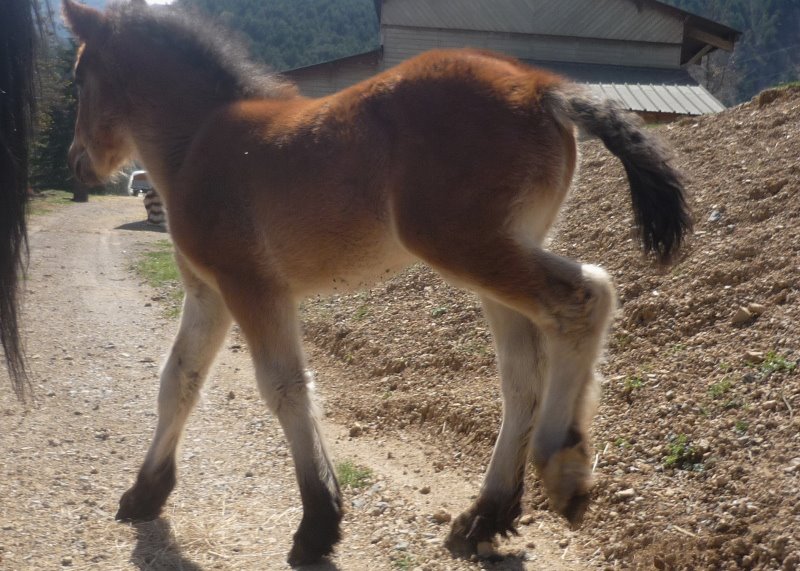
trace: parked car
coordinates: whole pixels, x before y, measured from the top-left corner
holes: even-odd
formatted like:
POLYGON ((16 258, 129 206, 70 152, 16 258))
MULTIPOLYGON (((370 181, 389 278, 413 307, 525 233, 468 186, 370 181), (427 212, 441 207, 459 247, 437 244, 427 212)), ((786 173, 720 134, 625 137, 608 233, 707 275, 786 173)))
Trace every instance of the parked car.
POLYGON ((128 193, 132 196, 137 196, 141 192, 146 192, 153 188, 147 176, 147 172, 144 170, 137 170, 130 173, 128 184, 128 193))

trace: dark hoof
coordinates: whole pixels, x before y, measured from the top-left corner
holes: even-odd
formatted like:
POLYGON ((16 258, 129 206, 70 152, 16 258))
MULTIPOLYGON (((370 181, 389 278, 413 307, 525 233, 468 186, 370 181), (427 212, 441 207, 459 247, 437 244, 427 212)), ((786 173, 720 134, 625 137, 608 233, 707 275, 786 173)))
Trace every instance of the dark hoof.
POLYGON ((477 540, 470 537, 470 531, 473 529, 475 516, 470 512, 466 512, 455 518, 445 542, 445 547, 456 557, 468 558, 477 553, 477 540))
POLYGON ((561 513, 568 521, 572 529, 578 529, 581 525, 591 500, 591 493, 586 493, 573 496, 569 501, 561 513))
POLYGON ((174 463, 170 461, 161 466, 152 476, 144 476, 141 470, 138 476, 135 485, 124 493, 120 500, 120 507, 114 518, 119 521, 132 523, 150 521, 159 517, 168 497, 176 485, 176 479, 174 463))
POLYGON ((319 563, 332 553, 335 545, 341 540, 340 523, 342 516, 342 511, 339 500, 335 499, 334 505, 329 503, 322 514, 318 510, 312 517, 307 509, 293 540, 293 545, 288 556, 287 561, 291 567, 297 567, 319 563))
POLYGON ((492 551, 495 537, 499 534, 506 538, 510 534, 518 535, 513 522, 521 513, 520 501, 521 493, 521 489, 510 502, 502 508, 496 503, 478 500, 474 506, 456 518, 445 541, 445 547, 456 557, 469 557, 476 554, 482 557, 490 557, 494 555, 492 551))

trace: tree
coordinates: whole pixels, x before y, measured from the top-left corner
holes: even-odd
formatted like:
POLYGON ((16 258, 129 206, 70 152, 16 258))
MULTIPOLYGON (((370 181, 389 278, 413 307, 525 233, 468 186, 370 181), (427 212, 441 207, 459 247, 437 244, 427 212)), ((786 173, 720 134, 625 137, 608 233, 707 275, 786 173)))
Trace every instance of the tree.
POLYGON ((38 188, 70 188, 74 182, 67 163, 67 153, 72 140, 77 111, 77 100, 72 75, 72 70, 78 47, 72 42, 64 44, 53 41, 41 64, 42 97, 33 152, 31 180, 33 185, 38 188))

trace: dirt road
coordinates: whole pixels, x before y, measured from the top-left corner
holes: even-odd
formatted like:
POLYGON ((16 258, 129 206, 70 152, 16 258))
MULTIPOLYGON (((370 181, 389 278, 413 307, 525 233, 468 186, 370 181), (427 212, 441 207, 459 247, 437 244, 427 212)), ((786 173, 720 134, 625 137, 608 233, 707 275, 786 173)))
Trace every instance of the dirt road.
MULTIPOLYGON (((222 351, 202 401, 190 421, 179 462, 179 482, 160 521, 132 526, 113 521, 119 496, 131 484, 154 429, 159 367, 177 323, 166 317, 152 290, 128 269, 138 253, 167 235, 143 224, 144 209, 137 199, 110 196, 34 218, 31 230, 31 261, 24 302, 27 346, 37 403, 23 408, 5 389, 0 400, 0 442, 4 452, 0 482, 0 569, 18 570, 37 569, 282 569, 300 513, 291 460, 280 429, 257 396, 247 350, 234 331, 222 351)), ((520 527, 521 536, 500 546, 505 559, 496 563, 453 560, 441 546, 448 523, 435 523, 466 508, 480 483, 475 471, 437 470, 435 458, 445 452, 402 431, 349 437, 349 427, 326 423, 334 461, 348 460, 372 469, 373 479, 364 489, 345 491, 344 539, 328 569, 583 569, 590 555, 580 551, 564 525, 554 519, 520 527)), ((313 347, 308 347, 321 394, 325 396, 325 379, 348 373, 313 347)))

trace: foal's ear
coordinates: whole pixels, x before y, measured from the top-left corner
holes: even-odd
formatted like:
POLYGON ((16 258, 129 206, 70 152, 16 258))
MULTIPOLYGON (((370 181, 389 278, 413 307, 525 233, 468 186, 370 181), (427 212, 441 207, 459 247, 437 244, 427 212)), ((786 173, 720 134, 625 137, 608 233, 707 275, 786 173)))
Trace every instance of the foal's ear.
POLYGON ((104 15, 100 11, 76 2, 72 0, 63 0, 63 12, 65 20, 72 31, 79 39, 85 42, 91 40, 105 25, 106 20, 104 15))

